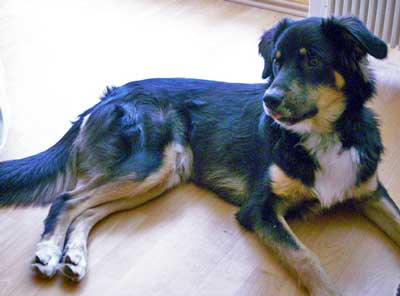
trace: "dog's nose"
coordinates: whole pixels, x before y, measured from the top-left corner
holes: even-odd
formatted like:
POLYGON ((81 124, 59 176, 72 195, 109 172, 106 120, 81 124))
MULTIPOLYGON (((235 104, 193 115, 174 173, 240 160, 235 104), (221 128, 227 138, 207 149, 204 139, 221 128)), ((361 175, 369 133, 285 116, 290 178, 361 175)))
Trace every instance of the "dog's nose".
POLYGON ((268 108, 273 110, 277 108, 279 106, 283 99, 283 95, 282 95, 278 93, 273 93, 269 94, 265 94, 263 99, 265 104, 268 108))

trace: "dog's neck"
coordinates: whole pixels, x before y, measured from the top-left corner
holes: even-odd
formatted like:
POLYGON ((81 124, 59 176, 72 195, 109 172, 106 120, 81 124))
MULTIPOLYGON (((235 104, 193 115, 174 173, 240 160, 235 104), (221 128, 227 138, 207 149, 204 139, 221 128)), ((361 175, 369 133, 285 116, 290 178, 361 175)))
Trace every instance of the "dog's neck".
POLYGON ((318 151, 325 151, 329 149, 334 146, 336 146, 341 143, 340 139, 338 134, 334 132, 329 132, 331 133, 312 133, 301 136, 301 141, 302 145, 306 147, 311 153, 315 153, 318 151))

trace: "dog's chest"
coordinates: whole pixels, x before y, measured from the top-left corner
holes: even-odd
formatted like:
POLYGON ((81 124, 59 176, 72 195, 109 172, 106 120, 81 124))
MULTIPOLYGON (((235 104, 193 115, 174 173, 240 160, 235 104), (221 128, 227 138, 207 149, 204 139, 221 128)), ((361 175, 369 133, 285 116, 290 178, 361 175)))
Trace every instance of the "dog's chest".
POLYGON ((335 135, 324 139, 319 137, 310 137, 303 145, 308 149, 319 165, 319 169, 315 173, 315 180, 313 188, 320 202, 323 207, 329 207, 350 197, 351 189, 356 185, 359 163, 359 154, 355 148, 343 149, 341 142, 335 135))

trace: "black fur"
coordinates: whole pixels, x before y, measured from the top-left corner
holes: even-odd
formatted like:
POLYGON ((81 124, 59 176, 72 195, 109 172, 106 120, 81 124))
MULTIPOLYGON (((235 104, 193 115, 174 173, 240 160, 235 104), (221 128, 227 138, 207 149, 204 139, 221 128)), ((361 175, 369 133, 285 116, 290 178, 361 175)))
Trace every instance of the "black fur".
POLYGON ((52 232, 54 229, 56 225, 58 217, 60 214, 65 208, 70 197, 70 195, 66 193, 59 195, 54 201, 53 201, 48 214, 44 222, 44 230, 42 234, 42 237, 52 232))
MULTIPOLYGON (((62 139, 52 147, 47 150, 36 155, 21 159, 2 162, 0 164, 0 207, 8 205, 13 205, 22 206, 34 204, 41 205, 51 202, 56 196, 54 185, 56 178, 68 174, 67 170, 73 166, 71 157, 72 145, 78 134, 81 120, 77 120, 72 126, 62 139)), ((64 189, 70 185, 65 183, 64 189)))

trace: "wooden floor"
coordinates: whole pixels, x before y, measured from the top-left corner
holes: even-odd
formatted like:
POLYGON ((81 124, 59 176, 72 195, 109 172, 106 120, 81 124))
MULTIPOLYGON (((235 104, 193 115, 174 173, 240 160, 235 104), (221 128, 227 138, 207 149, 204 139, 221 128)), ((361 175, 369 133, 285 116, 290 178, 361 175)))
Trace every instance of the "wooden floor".
MULTIPOLYGON (((257 53, 257 42, 262 31, 280 19, 283 15, 222 1, 156 0, 137 1, 75 0, 64 1, 42 0, 1 0, 0 5, 0 53, 4 66, 4 76, 11 116, 9 140, 0 160, 26 156, 45 149, 61 137, 78 113, 95 103, 106 84, 120 85, 128 81, 150 77, 193 77, 231 81, 252 82, 260 81, 262 62, 257 53)), ((252 234, 243 230, 234 219, 235 207, 224 202, 211 193, 189 184, 181 187, 138 209, 113 216, 99 225, 92 235, 90 249, 90 272, 80 285, 71 285, 58 277, 48 282, 35 279, 30 272, 30 261, 41 231, 47 208, 0 210, 0 295, 238 295, 272 295, 276 296, 305 295, 298 285, 252 234)), ((340 211, 308 222, 293 222, 292 226, 301 239, 317 254, 335 282, 348 295, 393 296, 400 281, 400 249, 361 216, 350 212, 340 211)), ((388 61, 372 63, 378 72, 379 95, 373 106, 380 113, 386 152, 379 175, 400 205, 400 115, 400 56, 395 50, 388 61)))

